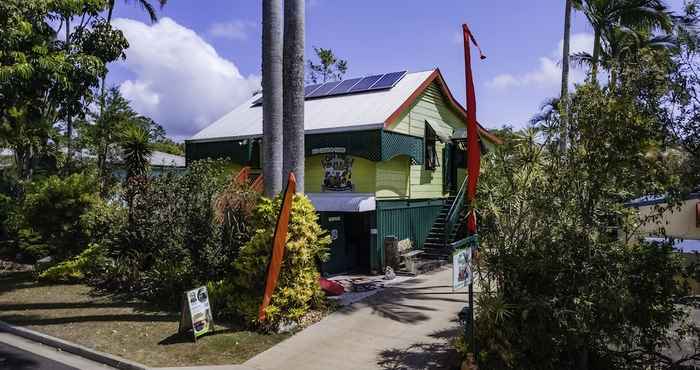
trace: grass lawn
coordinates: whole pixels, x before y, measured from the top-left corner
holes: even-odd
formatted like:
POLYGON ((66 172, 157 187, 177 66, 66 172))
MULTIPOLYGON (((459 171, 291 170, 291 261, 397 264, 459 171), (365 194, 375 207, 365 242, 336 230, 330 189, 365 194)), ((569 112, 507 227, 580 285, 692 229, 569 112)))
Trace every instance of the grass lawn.
POLYGON ((109 295, 96 295, 91 287, 84 285, 42 285, 33 281, 30 272, 16 272, 7 274, 0 273, 0 320, 8 322, 141 363, 153 367, 236 364, 241 363, 288 337, 289 334, 264 335, 218 324, 213 334, 198 339, 197 343, 193 343, 190 336, 177 336, 179 314, 155 311, 143 302, 132 300, 125 301, 109 295))

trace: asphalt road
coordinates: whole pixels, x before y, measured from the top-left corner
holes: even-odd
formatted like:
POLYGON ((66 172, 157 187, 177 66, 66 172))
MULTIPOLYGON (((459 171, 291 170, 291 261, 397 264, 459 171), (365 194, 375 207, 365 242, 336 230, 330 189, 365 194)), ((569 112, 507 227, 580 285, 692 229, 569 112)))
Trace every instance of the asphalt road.
POLYGON ((96 363, 78 356, 63 352, 51 347, 34 342, 0 331, 0 370, 104 370, 110 368, 104 365, 96 363))
POLYGON ((4 343, 0 343, 0 369, 5 370, 78 370, 75 368, 35 354, 10 345, 4 343))

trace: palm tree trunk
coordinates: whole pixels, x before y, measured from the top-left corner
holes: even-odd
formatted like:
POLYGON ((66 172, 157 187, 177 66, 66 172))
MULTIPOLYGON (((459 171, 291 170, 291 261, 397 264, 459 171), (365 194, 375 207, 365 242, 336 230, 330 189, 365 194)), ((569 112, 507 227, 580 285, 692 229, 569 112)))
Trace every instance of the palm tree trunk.
POLYGON ((273 197, 281 192, 283 184, 283 74, 282 56, 283 52, 281 0, 263 0, 262 66, 263 110, 263 175, 266 197, 273 197))
POLYGON ((601 46, 601 31, 599 26, 594 26, 594 45, 592 58, 591 77, 591 83, 597 83, 597 77, 599 60, 600 56, 601 46))
POLYGON ((562 82, 560 100, 560 122, 561 126, 560 139, 560 149, 563 153, 566 149, 568 132, 569 104, 568 88, 569 80, 570 40, 571 22, 572 0, 565 0, 565 15, 564 30, 563 45, 562 68, 562 82))
POLYGON ((286 180, 288 172, 294 172, 297 184, 296 188, 299 193, 304 193, 304 156, 305 152, 304 139, 304 66, 305 30, 305 7, 304 0, 284 0, 284 64, 283 69, 284 75, 283 87, 284 139, 283 172, 286 180))

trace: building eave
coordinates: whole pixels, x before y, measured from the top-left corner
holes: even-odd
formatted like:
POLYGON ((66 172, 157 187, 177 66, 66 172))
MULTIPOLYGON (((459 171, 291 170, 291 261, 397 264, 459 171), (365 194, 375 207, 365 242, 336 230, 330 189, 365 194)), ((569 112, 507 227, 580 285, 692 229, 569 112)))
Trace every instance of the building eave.
MULTIPOLYGON (((419 86, 384 122, 384 128, 387 128, 396 123, 399 118, 403 116, 404 113, 409 110, 414 103, 427 89, 433 82, 437 83, 450 106, 456 114, 462 118, 466 127, 467 117, 467 113, 465 108, 456 100, 446 84, 442 75, 439 69, 435 69, 419 86)), ((491 133, 478 122, 479 130, 480 135, 495 144, 503 144, 502 140, 491 133)))

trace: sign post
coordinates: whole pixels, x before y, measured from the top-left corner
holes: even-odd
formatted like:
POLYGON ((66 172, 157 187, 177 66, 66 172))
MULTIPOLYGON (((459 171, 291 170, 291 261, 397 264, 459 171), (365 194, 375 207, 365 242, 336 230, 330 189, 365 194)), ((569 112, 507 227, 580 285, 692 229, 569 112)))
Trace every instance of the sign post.
POLYGON ((193 333, 193 337, 196 343, 197 338, 209 332, 213 331, 214 325, 211 308, 209 302, 207 288, 204 286, 188 291, 183 294, 183 298, 181 315, 178 332, 181 333, 191 329, 193 333))

